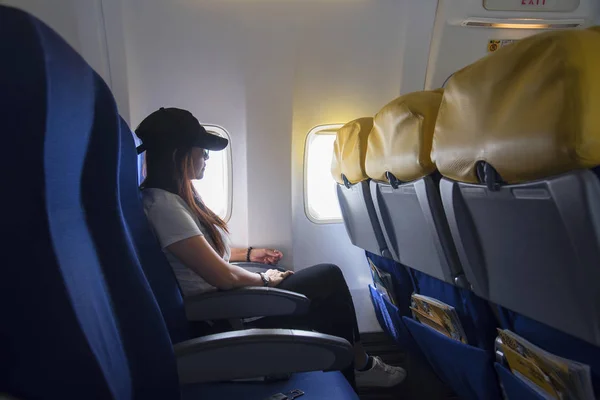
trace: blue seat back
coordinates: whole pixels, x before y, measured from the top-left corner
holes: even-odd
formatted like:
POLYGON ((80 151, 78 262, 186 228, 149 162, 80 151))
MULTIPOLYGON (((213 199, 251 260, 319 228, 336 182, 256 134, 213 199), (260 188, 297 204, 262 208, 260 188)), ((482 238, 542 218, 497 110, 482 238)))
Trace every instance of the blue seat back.
POLYGON ((430 276, 419 271, 409 269, 417 293, 434 298, 454 307, 459 317, 468 342, 468 345, 452 339, 412 319, 404 317, 404 322, 424 354, 440 378, 447 384, 452 387, 461 398, 474 400, 483 398, 490 399, 500 399, 500 392, 493 365, 494 343, 497 323, 491 309, 486 302, 467 289, 458 287, 430 276))
POLYGON ((415 344, 402 321, 402 316, 410 316, 410 309, 411 295, 414 290, 411 278, 408 273, 405 267, 391 259, 376 255, 367 251, 366 254, 367 259, 380 270, 389 273, 391 277, 394 303, 384 297, 374 285, 369 285, 370 293, 376 316, 381 327, 388 334, 406 351, 415 351, 415 344))
POLYGON ((3 265, 0 269, 2 320, 0 327, 0 352, 2 359, 0 374, 0 391, 22 398, 115 399, 145 398, 152 399, 179 398, 179 389, 174 356, 168 334, 157 306, 128 241, 122 220, 118 194, 119 121, 114 100, 105 84, 69 46, 44 24, 21 11, 0 6, 0 53, 4 56, 0 68, 0 123, 7 151, 0 159, 0 165, 7 171, 5 183, 16 195, 2 198, 7 214, 3 222, 5 233, 2 243, 3 265))
POLYGON ((480 298, 468 289, 460 288, 415 270, 409 269, 409 271, 414 280, 415 292, 427 296, 432 297, 454 307, 460 319, 468 341, 470 345, 492 352, 494 348, 494 341, 497 333, 495 328, 499 325, 491 309, 486 301, 480 298))
POLYGON ((149 223, 143 210, 138 183, 138 170, 136 149, 132 133, 126 122, 121 119, 120 125, 121 129, 120 140, 121 144, 120 161, 120 201, 129 236, 145 274, 160 308, 173 343, 180 342, 189 338, 189 328, 184 309, 182 295, 173 271, 150 227, 149 223))

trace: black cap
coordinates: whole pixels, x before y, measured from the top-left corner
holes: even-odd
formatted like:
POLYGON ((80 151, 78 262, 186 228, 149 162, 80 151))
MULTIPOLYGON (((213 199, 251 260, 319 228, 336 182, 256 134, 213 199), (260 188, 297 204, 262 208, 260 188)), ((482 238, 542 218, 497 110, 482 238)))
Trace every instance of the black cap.
POLYGON ((143 120, 135 131, 136 135, 142 140, 142 144, 137 148, 138 155, 147 149, 163 149, 168 150, 183 147, 199 147, 204 149, 216 151, 224 149, 228 144, 228 139, 209 133, 189 111, 176 108, 161 108, 148 116, 143 120))

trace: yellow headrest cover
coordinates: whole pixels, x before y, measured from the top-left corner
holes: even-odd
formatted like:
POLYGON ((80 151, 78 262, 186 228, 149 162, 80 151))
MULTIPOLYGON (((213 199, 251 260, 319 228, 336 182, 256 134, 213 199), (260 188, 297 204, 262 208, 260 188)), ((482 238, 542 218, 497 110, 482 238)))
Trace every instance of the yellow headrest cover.
POLYGON ((478 161, 485 161, 495 168, 503 180, 509 183, 525 182, 555 175, 575 169, 588 168, 600 164, 600 29, 593 29, 543 33, 527 38, 505 47, 456 73, 450 80, 446 89, 436 125, 432 157, 441 173, 454 180, 477 183, 475 168, 478 161))
POLYGON ((435 171, 436 167, 430 156, 435 123, 442 96, 443 91, 440 89, 435 91, 423 91, 410 93, 400 97, 383 107, 375 116, 373 129, 368 139, 367 157, 365 163, 367 174, 370 178, 380 181, 387 181, 386 175, 388 171, 401 181, 412 181, 423 177, 435 171))
POLYGON ((365 117, 351 121, 343 126, 338 130, 334 144, 334 153, 331 171, 334 178, 338 183, 343 184, 342 174, 344 174, 350 183, 354 184, 362 181, 368 179, 364 168, 367 145, 367 139, 373 125, 373 118, 369 117, 365 117))

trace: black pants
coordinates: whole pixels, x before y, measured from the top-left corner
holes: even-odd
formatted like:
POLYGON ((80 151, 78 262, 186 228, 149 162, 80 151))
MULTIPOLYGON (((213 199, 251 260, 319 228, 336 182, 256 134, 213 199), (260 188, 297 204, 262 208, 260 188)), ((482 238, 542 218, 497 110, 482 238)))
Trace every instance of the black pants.
MULTIPOLYGON (((254 322, 253 326, 261 328, 286 328, 291 329, 314 330, 322 333, 341 337, 347 340, 352 344, 360 340, 355 310, 350 292, 340 269, 336 265, 328 264, 320 264, 299 271, 284 280, 277 288, 296 292, 304 295, 311 300, 309 311, 306 315, 274 317, 266 317, 254 322)), ((343 373, 354 388, 354 366, 350 365, 343 373)))

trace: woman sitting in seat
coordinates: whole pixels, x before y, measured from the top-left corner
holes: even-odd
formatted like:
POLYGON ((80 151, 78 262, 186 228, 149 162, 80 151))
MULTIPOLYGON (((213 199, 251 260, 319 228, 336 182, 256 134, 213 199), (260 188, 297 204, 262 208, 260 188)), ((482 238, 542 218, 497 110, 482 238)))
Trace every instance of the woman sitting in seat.
POLYGON ((356 371, 351 368, 343 373, 351 384, 359 386, 388 387, 398 384, 404 380, 406 373, 402 368, 386 365, 377 357, 369 357, 361 346, 355 311, 350 292, 340 269, 335 265, 323 264, 304 269, 296 273, 271 269, 263 273, 254 273, 229 263, 237 261, 250 261, 274 265, 283 257, 282 253, 276 250, 231 248, 227 224, 205 206, 200 196, 193 188, 191 179, 202 179, 210 151, 222 150, 228 145, 227 139, 208 133, 189 111, 173 108, 162 108, 145 118, 137 129, 135 134, 143 141, 137 152, 146 151, 146 178, 141 185, 145 212, 173 269, 185 296, 216 289, 225 290, 249 286, 271 286, 303 294, 311 300, 309 314, 301 316, 265 317, 255 323, 260 327, 308 329, 345 338, 354 345, 356 371))

